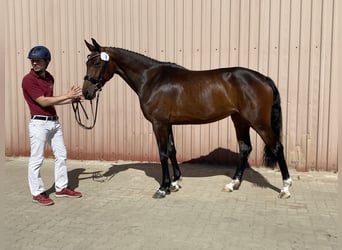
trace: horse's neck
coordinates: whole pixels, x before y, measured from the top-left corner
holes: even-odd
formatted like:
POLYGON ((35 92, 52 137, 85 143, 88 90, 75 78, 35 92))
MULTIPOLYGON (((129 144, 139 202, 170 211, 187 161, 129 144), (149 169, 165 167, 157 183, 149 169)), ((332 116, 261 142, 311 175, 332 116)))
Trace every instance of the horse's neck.
POLYGON ((157 62, 142 55, 132 52, 117 48, 113 48, 113 50, 115 61, 118 67, 118 71, 116 73, 120 75, 139 96, 139 91, 143 82, 144 72, 148 69, 154 66, 157 62))

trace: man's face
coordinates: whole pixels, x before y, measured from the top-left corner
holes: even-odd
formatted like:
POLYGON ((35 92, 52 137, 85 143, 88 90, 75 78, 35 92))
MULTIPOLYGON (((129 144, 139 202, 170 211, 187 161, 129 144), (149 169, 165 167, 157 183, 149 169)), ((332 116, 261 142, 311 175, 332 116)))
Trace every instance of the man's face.
POLYGON ((47 61, 43 59, 31 59, 31 64, 34 71, 37 72, 44 71, 46 69, 47 65, 47 61))

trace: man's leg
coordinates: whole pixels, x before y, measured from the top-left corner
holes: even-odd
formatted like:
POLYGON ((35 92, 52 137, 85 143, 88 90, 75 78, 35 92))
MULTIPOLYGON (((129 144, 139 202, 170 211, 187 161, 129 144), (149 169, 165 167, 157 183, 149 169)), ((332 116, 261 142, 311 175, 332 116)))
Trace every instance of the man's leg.
POLYGON ((44 184, 40 174, 40 170, 44 159, 45 147, 48 133, 45 125, 45 121, 36 120, 32 120, 29 125, 30 146, 31 150, 30 153, 30 157, 28 165, 28 179, 30 191, 33 196, 36 196, 44 192, 45 192, 44 184))
POLYGON ((68 186, 68 178, 66 162, 67 156, 66 148, 64 142, 63 135, 61 127, 59 123, 58 124, 57 122, 55 127, 54 132, 51 136, 51 147, 53 151, 55 158, 55 186, 56 192, 60 191, 68 186))

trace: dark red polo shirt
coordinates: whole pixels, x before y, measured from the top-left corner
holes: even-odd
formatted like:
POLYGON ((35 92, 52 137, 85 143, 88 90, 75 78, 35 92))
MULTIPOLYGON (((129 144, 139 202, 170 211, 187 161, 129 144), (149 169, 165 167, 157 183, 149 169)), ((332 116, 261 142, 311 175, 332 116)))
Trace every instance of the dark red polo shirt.
POLYGON ((56 111, 54 106, 43 107, 38 104, 35 100, 40 96, 51 97, 53 96, 54 78, 50 73, 46 71, 45 78, 42 78, 32 70, 26 75, 24 77, 22 81, 23 94, 26 101, 29 107, 31 115, 56 116, 56 111))

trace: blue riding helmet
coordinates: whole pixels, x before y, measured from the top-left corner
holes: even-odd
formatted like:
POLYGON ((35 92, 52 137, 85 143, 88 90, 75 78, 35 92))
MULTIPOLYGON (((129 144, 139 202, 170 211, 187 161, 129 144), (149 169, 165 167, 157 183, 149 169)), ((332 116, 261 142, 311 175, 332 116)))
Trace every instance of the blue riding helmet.
POLYGON ((50 52, 46 47, 42 46, 36 46, 32 48, 29 53, 28 56, 29 59, 44 59, 48 61, 52 60, 51 59, 51 55, 50 52))

